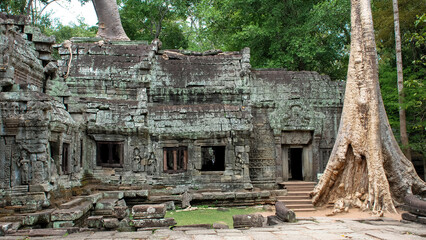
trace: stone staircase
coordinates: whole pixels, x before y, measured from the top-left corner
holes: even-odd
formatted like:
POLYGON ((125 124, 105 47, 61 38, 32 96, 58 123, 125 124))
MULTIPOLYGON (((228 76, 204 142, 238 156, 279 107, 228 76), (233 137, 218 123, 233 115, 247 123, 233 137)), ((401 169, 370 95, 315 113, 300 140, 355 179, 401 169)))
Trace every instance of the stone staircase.
POLYGON ((279 201, 283 201, 286 207, 296 212, 305 212, 316 211, 309 196, 309 194, 314 188, 316 184, 315 182, 295 181, 289 181, 278 184, 287 189, 288 193, 286 196, 278 196, 277 199, 279 201))

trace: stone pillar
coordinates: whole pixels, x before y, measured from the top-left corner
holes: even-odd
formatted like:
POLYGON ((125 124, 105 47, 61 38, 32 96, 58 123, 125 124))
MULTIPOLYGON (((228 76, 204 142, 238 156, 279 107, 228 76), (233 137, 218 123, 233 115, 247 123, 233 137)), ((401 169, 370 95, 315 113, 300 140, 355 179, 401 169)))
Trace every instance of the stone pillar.
POLYGON ((320 151, 320 144, 321 136, 319 135, 315 135, 314 133, 314 137, 311 145, 312 151, 312 181, 316 181, 317 179, 317 175, 319 172, 320 151))

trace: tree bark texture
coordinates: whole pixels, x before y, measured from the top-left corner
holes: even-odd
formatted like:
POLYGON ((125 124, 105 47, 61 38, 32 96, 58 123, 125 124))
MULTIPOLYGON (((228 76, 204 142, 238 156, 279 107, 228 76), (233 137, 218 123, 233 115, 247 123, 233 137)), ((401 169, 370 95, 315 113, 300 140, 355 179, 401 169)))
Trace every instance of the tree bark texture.
POLYGON ((424 195, 426 191, 426 184, 417 175, 411 162, 402 153, 392 133, 383 104, 378 79, 378 60, 376 50, 370 0, 351 0, 351 24, 352 28, 351 47, 344 104, 338 135, 325 171, 320 181, 311 194, 314 205, 318 206, 328 203, 333 203, 341 209, 353 206, 371 210, 377 214, 384 210, 396 212, 394 203, 402 203, 405 196, 409 193, 424 195))
POLYGON ((123 28, 118 10, 118 6, 117 5, 116 0, 92 0, 98 19, 98 31, 97 36, 102 38, 106 40, 119 41, 130 41, 126 34, 123 28))
POLYGON ((399 106, 400 131, 401 142, 403 146, 403 151, 406 157, 411 161, 411 154, 409 146, 409 142, 407 133, 406 124, 406 112, 403 106, 404 101, 403 82, 403 67, 402 63, 401 42, 399 18, 398 0, 393 0, 394 21, 396 52, 397 77, 398 94, 399 106))

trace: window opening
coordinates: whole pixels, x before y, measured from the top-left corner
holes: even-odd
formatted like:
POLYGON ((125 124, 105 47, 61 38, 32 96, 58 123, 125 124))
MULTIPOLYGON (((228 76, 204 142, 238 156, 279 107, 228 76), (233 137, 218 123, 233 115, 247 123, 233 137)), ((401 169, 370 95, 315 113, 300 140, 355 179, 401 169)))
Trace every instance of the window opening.
POLYGON ((122 167, 123 161, 123 149, 124 145, 123 142, 97 142, 97 165, 99 166, 112 167, 122 167))
POLYGON ((163 164, 164 166, 163 168, 164 172, 172 173, 183 172, 187 170, 187 162, 188 156, 187 151, 187 147, 166 147, 168 148, 164 148, 164 160, 163 164))
POLYGON ((201 148, 202 166, 201 171, 224 171, 225 169, 225 146, 217 146, 211 147, 203 147, 201 148))
POLYGON ((59 151, 60 147, 59 149, 59 143, 57 142, 49 142, 50 148, 50 156, 53 160, 54 158, 54 160, 57 165, 59 162, 59 153, 60 155, 59 151))

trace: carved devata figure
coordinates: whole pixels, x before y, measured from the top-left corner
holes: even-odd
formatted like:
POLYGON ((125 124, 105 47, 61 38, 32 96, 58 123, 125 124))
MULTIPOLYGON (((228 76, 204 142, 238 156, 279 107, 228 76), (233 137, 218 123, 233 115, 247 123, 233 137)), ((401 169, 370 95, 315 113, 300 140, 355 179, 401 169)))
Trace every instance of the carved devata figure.
POLYGON ((148 174, 152 175, 155 174, 156 171, 155 156, 154 152, 152 152, 149 154, 148 163, 148 174))
POLYGON ((30 165, 29 167, 30 161, 27 151, 23 150, 21 153, 21 157, 17 163, 18 167, 20 168, 21 180, 21 184, 29 184, 30 180, 30 165))
POLYGON ((134 172, 139 172, 141 169, 141 161, 140 152, 139 148, 135 147, 137 148, 134 148, 133 153, 133 164, 132 168, 134 172))

